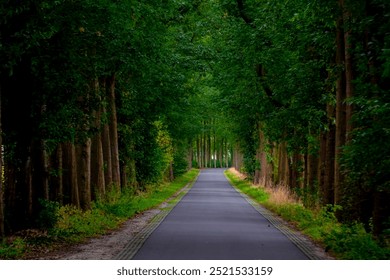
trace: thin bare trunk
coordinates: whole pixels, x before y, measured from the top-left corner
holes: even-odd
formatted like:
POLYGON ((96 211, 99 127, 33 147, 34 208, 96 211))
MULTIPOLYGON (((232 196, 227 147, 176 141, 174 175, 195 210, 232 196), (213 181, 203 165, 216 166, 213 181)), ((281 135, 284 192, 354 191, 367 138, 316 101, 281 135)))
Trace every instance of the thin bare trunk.
MULTIPOLYGON (((203 157, 203 167, 207 168, 207 164, 206 151, 206 130, 205 132, 204 130, 202 139, 203 149, 202 153, 203 157)), ((204 122, 203 125, 204 129, 206 129, 206 122, 204 122)))
MULTIPOLYGON (((111 150, 110 135, 110 131, 109 124, 105 123, 102 130, 102 141, 103 157, 103 161, 105 187, 108 187, 112 185, 112 161, 111 150)), ((106 79, 103 79, 101 83, 101 87, 105 89, 107 88, 107 84, 106 79)), ((108 113, 106 107, 102 107, 102 114, 106 117, 108 113)))
POLYGON ((214 168, 217 168, 217 156, 216 141, 216 135, 215 130, 214 128, 213 139, 213 154, 214 168))
POLYGON ((291 157, 290 159, 289 168, 289 183, 288 185, 293 189, 297 188, 298 186, 299 171, 300 163, 300 155, 295 152, 291 157))
MULTIPOLYGON (((334 200, 335 204, 339 204, 341 200, 342 185, 344 180, 343 176, 341 172, 341 167, 339 162, 341 154, 341 148, 344 146, 346 137, 346 111, 345 100, 346 96, 345 89, 345 71, 340 71, 338 79, 336 85, 336 125, 335 148, 335 165, 334 200)), ((336 57, 336 64, 341 67, 344 67, 345 57, 344 37, 343 24, 343 16, 340 16, 337 22, 337 35, 336 42, 337 46, 336 57)), ((344 0, 339 0, 340 8, 343 9, 344 7, 344 0)))
POLYGON ((110 79, 109 87, 110 121, 110 137, 111 153, 112 161, 111 159, 112 167, 112 181, 117 189, 120 190, 120 173, 119 150, 118 134, 117 123, 116 102, 115 91, 115 87, 116 83, 115 76, 114 74, 110 79))
POLYGON ((126 164, 121 164, 120 173, 121 171, 121 185, 124 189, 125 188, 128 186, 128 171, 127 173, 128 168, 126 164))
MULTIPOLYGON (((346 113, 346 141, 348 141, 350 137, 349 133, 352 131, 353 127, 352 120, 353 108, 351 104, 349 104, 349 100, 353 97, 353 90, 354 92, 353 83, 353 61, 351 51, 352 53, 351 32, 349 26, 348 29, 344 31, 344 38, 345 72, 345 81, 346 113)), ((344 26, 349 23, 351 15, 349 11, 345 11, 343 16, 344 26)))
POLYGON ((57 182, 57 187, 56 198, 58 202, 62 205, 63 205, 64 192, 63 189, 63 152, 62 145, 58 145, 57 150, 56 156, 57 160, 57 166, 58 172, 56 180, 57 182))
POLYGON ((80 194, 80 205, 82 209, 86 210, 91 208, 91 138, 87 138, 84 143, 77 147, 77 153, 79 161, 78 168, 78 183, 80 194))
MULTIPOLYGON (((103 146, 102 141, 103 135, 101 131, 102 125, 102 120, 101 122, 102 114, 102 108, 100 105, 99 108, 93 112, 94 117, 95 121, 95 126, 98 131, 92 138, 91 149, 91 178, 92 198, 96 197, 100 198, 105 195, 105 186, 104 165, 103 146)), ((101 99, 99 93, 99 81, 96 79, 93 84, 93 90, 94 94, 98 96, 99 102, 101 99)))
POLYGON ((278 183, 283 184, 287 184, 289 179, 288 170, 289 170, 288 165, 288 158, 286 146, 286 142, 283 142, 279 144, 279 150, 278 170, 278 183))
POLYGON ((2 122, 1 118, 2 106, 1 98, 2 100, 1 84, 0 87, 0 240, 1 242, 5 235, 5 214, 4 212, 5 208, 4 203, 3 174, 3 156, 2 135, 2 122))
POLYGON ((107 186, 111 186, 113 181, 112 176, 112 164, 111 147, 109 133, 109 128, 108 124, 105 124, 103 128, 102 137, 103 158, 104 160, 104 169, 105 185, 107 186))
POLYGON ((319 169, 318 162, 318 158, 317 154, 313 154, 309 152, 309 154, 307 156, 307 167, 306 184, 308 188, 312 191, 315 191, 317 187, 318 181, 317 182, 318 174, 318 167, 319 169))
POLYGON ((211 131, 210 131, 207 136, 207 159, 209 163, 209 166, 207 167, 212 167, 211 156, 212 151, 211 146, 211 131))
POLYGON ((198 168, 201 168, 201 159, 200 148, 200 144, 199 135, 196 140, 196 155, 198 168))
POLYGON ((226 156, 225 161, 226 159, 226 163, 225 167, 228 168, 229 166, 229 151, 228 142, 226 138, 225 140, 225 150, 226 154, 225 154, 226 156))
MULTIPOLYGON (((322 185, 322 190, 323 204, 334 204, 334 195, 335 173, 335 126, 331 122, 329 125, 329 129, 324 136, 326 140, 325 143, 325 149, 324 170, 324 176, 322 185)), ((334 114, 335 109, 333 105, 328 105, 327 111, 328 113, 328 118, 331 119, 334 117, 335 113, 334 114)))
POLYGON ((194 158, 193 151, 193 142, 191 141, 189 145, 188 158, 188 169, 192 169, 193 165, 192 166, 193 162, 193 156, 194 158))
POLYGON ((49 166, 49 161, 47 152, 46 148, 46 144, 45 140, 41 140, 41 157, 42 173, 41 171, 42 189, 43 197, 45 200, 49 200, 49 170, 48 172, 49 166))
POLYGON ((33 169, 32 164, 31 151, 31 147, 30 147, 26 161, 25 168, 25 183, 27 191, 27 214, 28 218, 32 218, 33 214, 33 208, 34 204, 33 197, 34 199, 33 184, 33 178, 32 171, 33 169))
POLYGON ((105 188, 104 165, 103 150, 102 141, 102 137, 101 133, 96 134, 92 139, 91 154, 91 184, 93 191, 93 195, 94 195, 100 198, 105 195, 105 188))
POLYGON ((77 171, 76 151, 74 143, 64 143, 63 146, 63 154, 64 158, 63 162, 64 166, 64 193, 66 188, 66 194, 69 198, 69 202, 76 207, 80 207, 79 190, 78 186, 77 171))
POLYGON ((174 179, 174 174, 173 165, 173 161, 170 161, 169 166, 169 180, 172 182, 174 179))

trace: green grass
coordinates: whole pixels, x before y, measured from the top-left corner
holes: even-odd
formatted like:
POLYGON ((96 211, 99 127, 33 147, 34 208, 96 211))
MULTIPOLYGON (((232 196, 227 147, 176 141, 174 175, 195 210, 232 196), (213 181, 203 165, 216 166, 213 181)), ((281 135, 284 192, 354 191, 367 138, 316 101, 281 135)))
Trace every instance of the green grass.
POLYGON ((341 210, 340 207, 329 205, 320 209, 310 209, 297 202, 293 203, 275 203, 270 194, 263 188, 257 186, 253 186, 251 182, 241 179, 228 170, 224 173, 229 181, 238 189, 253 199, 295 226, 299 230, 320 244, 335 257, 338 259, 361 260, 390 259, 390 248, 380 246, 371 234, 366 232, 362 224, 354 223, 349 225, 338 222, 334 211, 341 210))
POLYGON ((44 231, 40 231, 34 230, 34 236, 25 234, 23 237, 10 238, 2 243, 0 243, 0 259, 20 259, 25 257, 26 253, 40 246, 47 247, 65 243, 69 244, 81 242, 88 238, 100 235, 117 228, 125 221, 137 214, 157 206, 171 197, 181 189, 196 178, 199 173, 198 169, 193 169, 177 178, 172 183, 164 183, 153 186, 148 186, 147 191, 134 194, 132 190, 124 191, 120 194, 113 192, 108 193, 105 199, 93 203, 91 210, 83 211, 71 205, 61 206, 53 202, 43 202, 43 205, 46 207, 42 218, 43 222, 49 220, 52 226, 44 231))

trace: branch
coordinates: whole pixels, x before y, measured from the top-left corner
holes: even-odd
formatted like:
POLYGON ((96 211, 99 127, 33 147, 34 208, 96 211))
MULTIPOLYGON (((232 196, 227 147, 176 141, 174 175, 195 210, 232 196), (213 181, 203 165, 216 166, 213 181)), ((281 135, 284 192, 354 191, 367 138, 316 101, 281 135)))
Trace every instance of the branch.
POLYGON ((256 65, 256 72, 259 79, 260 84, 264 91, 268 99, 275 108, 282 108, 284 105, 280 102, 274 99, 273 97, 273 93, 271 89, 265 80, 265 72, 263 67, 261 64, 257 64, 259 65, 256 65))
POLYGON ((249 16, 245 13, 244 0, 237 0, 237 4, 239 12, 241 17, 244 21, 247 24, 254 28, 256 28, 255 27, 254 23, 252 19, 248 17, 249 16))

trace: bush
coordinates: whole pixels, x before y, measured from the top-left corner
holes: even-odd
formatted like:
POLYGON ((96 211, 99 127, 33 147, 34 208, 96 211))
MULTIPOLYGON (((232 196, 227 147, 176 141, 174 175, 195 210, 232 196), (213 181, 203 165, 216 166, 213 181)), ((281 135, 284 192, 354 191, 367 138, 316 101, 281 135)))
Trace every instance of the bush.
POLYGON ((366 232, 364 226, 360 223, 356 223, 351 225, 343 225, 333 228, 324 240, 328 250, 330 250, 342 259, 361 260, 366 260, 371 259, 375 260, 388 259, 390 258, 390 249, 380 247, 377 242, 373 239, 372 235, 366 232))
POLYGON ((58 202, 45 200, 40 198, 39 202, 41 209, 38 215, 37 222, 38 227, 41 229, 49 230, 55 227, 59 218, 59 210, 60 206, 58 202))
POLYGON ((11 242, 7 243, 0 243, 0 259, 16 259, 25 252, 27 245, 25 241, 22 238, 18 237, 11 242))

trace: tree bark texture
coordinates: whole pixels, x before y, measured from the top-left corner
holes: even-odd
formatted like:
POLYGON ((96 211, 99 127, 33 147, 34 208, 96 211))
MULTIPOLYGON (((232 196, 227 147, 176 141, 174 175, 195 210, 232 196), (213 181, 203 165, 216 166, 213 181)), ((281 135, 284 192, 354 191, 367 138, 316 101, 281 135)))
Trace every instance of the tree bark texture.
POLYGON ((4 197, 3 172, 3 154, 2 135, 2 122, 1 115, 2 115, 1 111, 2 105, 2 101, 1 103, 2 98, 1 83, 0 85, 0 241, 2 241, 5 235, 5 214, 4 212, 5 208, 4 197))
POLYGON ((78 167, 78 183, 80 199, 80 205, 83 210, 87 210, 91 208, 91 150, 91 138, 87 138, 84 143, 78 146, 76 150, 77 152, 77 157, 79 162, 78 167))
POLYGON ((110 125, 109 129, 110 133, 111 158, 112 170, 112 181, 116 189, 120 191, 120 170, 119 153, 118 130, 116 107, 116 103, 115 86, 116 84, 115 75, 111 75, 109 82, 109 95, 110 117, 110 125))
POLYGON ((63 154, 64 160, 63 158, 64 170, 64 189, 65 197, 67 198, 66 203, 69 203, 77 207, 80 207, 79 190, 78 186, 77 171, 76 151, 75 147, 73 143, 63 143, 63 154))
MULTIPOLYGON (((336 54, 336 65, 340 67, 339 74, 336 84, 336 121, 335 144, 335 155, 334 198, 334 203, 337 204, 341 203, 342 195, 342 185, 344 181, 344 177, 341 171, 341 167, 339 162, 341 155, 341 148, 345 145, 346 133, 346 108, 345 101, 346 97, 345 86, 345 71, 344 69, 345 59, 344 32, 343 27, 344 24, 343 19, 343 15, 340 15, 337 22, 336 47, 337 47, 336 54)), ((344 1, 340 0, 339 3, 342 10, 344 9, 344 1)))

